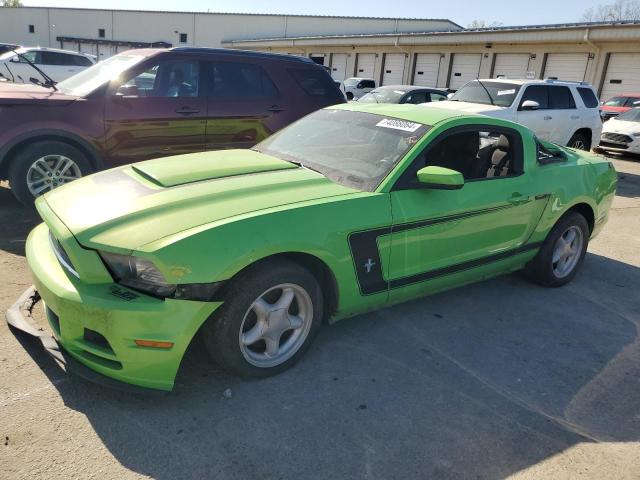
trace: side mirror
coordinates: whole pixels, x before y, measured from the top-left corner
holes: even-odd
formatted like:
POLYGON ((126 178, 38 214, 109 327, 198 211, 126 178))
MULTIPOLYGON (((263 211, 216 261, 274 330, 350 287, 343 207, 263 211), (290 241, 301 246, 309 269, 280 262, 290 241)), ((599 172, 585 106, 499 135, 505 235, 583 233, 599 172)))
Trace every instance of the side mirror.
POLYGON ((15 55, 16 56, 11 57, 10 62, 16 63, 20 63, 20 59, 21 60, 19 56, 15 55))
POLYGON ((521 105, 520 109, 524 111, 529 111, 536 110, 540 108, 540 104, 538 102, 531 100, 525 100, 521 105))
POLYGON ((421 169, 417 172, 417 179, 420 184, 428 188, 435 189, 451 190, 460 189, 464 186, 464 177, 460 172, 443 167, 433 166, 428 166, 421 169))
POLYGON ((119 97, 132 98, 137 98, 139 95, 138 87, 134 84, 126 84, 119 86, 115 94, 115 95, 119 97))

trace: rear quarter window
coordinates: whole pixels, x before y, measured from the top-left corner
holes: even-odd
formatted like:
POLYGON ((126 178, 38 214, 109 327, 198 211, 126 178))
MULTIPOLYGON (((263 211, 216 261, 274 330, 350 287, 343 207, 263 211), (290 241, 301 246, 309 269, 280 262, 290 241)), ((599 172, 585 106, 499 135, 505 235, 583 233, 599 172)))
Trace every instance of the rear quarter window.
POLYGON ((578 87, 577 89, 580 96, 583 102, 587 108, 595 108, 599 106, 598 100, 594 92, 590 88, 582 87, 578 87))
POLYGON ((573 95, 568 87, 560 86, 552 86, 548 87, 550 108, 553 109, 575 109, 576 107, 573 95))
POLYGON ((320 69, 314 68, 298 68, 294 69, 288 69, 288 73, 292 76, 298 85, 310 96, 334 96, 337 88, 330 76, 327 73, 320 69))

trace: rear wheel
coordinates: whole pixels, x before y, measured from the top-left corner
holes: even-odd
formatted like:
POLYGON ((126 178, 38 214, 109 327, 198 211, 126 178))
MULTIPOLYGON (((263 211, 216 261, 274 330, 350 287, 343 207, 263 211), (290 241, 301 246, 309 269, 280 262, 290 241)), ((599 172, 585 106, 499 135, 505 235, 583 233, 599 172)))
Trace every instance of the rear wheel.
POLYGON ((558 221, 549 234, 535 258, 525 267, 524 272, 527 277, 539 284, 551 287, 558 287, 564 285, 572 280, 583 260, 587 249, 589 237, 589 229, 586 219, 580 214, 576 212, 568 212, 558 221))
POLYGON ((346 95, 346 97, 348 101, 352 101, 354 98, 354 96, 352 92, 347 92, 346 95))
POLYGON ((233 282, 225 296, 225 302, 203 327, 203 334, 206 347, 215 361, 227 370, 246 378, 259 378, 274 375, 289 368, 299 360, 306 350, 320 327, 322 318, 322 291, 311 273, 293 262, 283 261, 279 262, 268 262, 250 269, 233 282))
POLYGON ((36 197, 65 184, 91 173, 93 169, 91 163, 83 152, 70 144, 58 141, 43 141, 32 144, 17 153, 14 157, 10 166, 9 177, 11 188, 15 196, 25 205, 32 205, 36 197))
POLYGON ((589 151, 591 146, 589 140, 585 135, 580 133, 576 133, 570 138, 568 145, 569 147, 581 150, 589 151))

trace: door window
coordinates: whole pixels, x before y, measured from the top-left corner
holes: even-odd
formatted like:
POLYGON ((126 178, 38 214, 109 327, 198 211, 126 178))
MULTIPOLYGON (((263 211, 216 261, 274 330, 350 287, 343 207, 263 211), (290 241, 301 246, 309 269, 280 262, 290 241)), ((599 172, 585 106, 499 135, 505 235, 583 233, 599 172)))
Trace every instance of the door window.
POLYGON ((177 97, 181 98, 186 97, 197 97, 199 92, 199 65, 197 61, 179 60, 171 62, 162 62, 151 67, 132 78, 119 88, 117 94, 122 95, 145 97, 177 97))
POLYGON ((332 96, 335 92, 335 85, 329 76, 323 71, 317 68, 309 68, 305 69, 288 69, 288 71, 297 83, 308 95, 315 96, 332 96))
POLYGON ((454 129, 453 133, 446 133, 427 147, 416 159, 413 165, 406 170, 396 186, 397 189, 413 188, 417 171, 426 166, 438 166, 448 168, 460 172, 466 181, 471 181, 505 177, 517 175, 522 172, 522 143, 520 135, 516 131, 505 128, 494 128, 487 126, 475 128, 454 129))
POLYGON ((39 63, 44 65, 61 66, 76 66, 74 59, 77 55, 71 55, 57 52, 45 51, 41 51, 40 56, 39 63))
POLYGON ((425 92, 413 92, 406 97, 403 103, 418 104, 425 103, 429 101, 427 97, 428 94, 425 92))
POLYGON ((548 88, 544 85, 529 85, 526 89, 522 97, 520 104, 520 110, 523 103, 529 100, 537 102, 540 106, 539 107, 540 110, 549 108, 548 88))
POLYGON ((431 92, 433 93, 429 93, 431 102, 445 101, 448 100, 447 96, 441 94, 435 93, 431 92))
POLYGON ((560 86, 551 86, 547 87, 549 92, 549 108, 554 109, 575 109, 576 107, 574 99, 570 89, 568 87, 560 86))
POLYGON ((209 97, 220 100, 235 100, 265 98, 270 98, 277 97, 278 93, 274 83, 260 66, 246 63, 226 62, 214 62, 209 64, 207 72, 208 81, 207 82, 209 97))

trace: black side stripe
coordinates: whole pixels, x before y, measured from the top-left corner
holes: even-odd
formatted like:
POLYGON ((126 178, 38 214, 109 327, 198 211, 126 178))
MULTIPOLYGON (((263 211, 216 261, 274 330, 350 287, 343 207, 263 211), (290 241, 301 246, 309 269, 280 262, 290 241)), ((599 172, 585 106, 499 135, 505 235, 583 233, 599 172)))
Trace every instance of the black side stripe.
POLYGON ((389 282, 391 289, 397 288, 451 274, 457 273, 485 265, 511 257, 532 250, 540 248, 543 242, 538 242, 523 245, 514 249, 508 250, 492 255, 453 265, 393 280, 389 282))
POLYGON ((501 206, 467 212, 415 222, 383 227, 365 231, 355 232, 349 235, 348 241, 361 294, 368 295, 382 292, 388 289, 393 289, 474 268, 493 262, 502 260, 540 247, 541 243, 526 244, 516 248, 485 257, 442 268, 392 280, 388 282, 383 277, 380 253, 377 243, 378 237, 395 233, 439 224, 493 212, 513 207, 514 203, 501 206))

